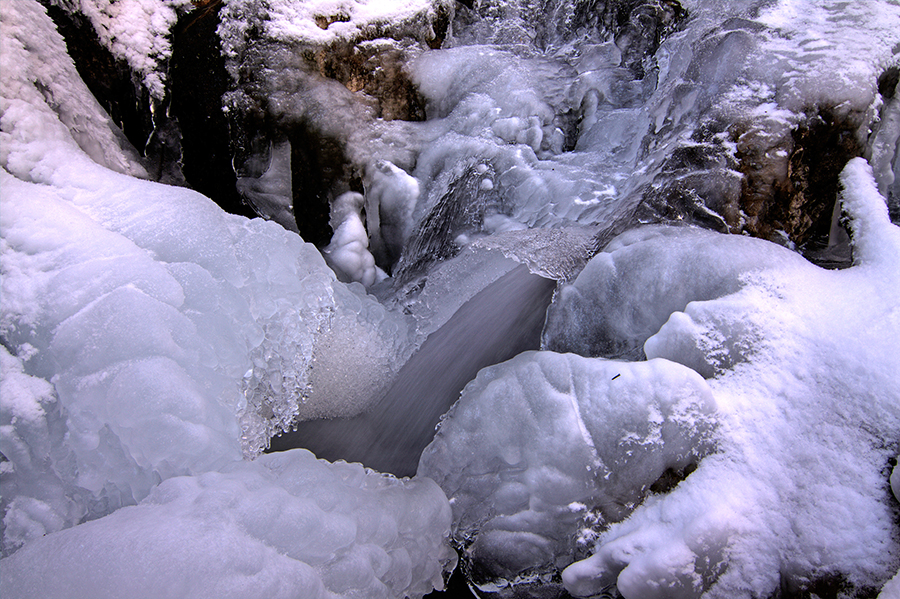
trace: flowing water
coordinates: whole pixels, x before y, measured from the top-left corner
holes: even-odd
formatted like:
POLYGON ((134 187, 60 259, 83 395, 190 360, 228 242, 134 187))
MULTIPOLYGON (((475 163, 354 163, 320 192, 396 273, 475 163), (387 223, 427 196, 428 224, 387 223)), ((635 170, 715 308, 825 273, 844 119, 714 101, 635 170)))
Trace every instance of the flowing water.
POLYGON ((401 369, 384 397, 366 413, 351 419, 314 420, 300 423, 296 429, 273 439, 271 448, 275 451, 296 447, 306 447, 322 459, 358 461, 371 468, 401 476, 415 475, 420 453, 431 440, 438 421, 456 400, 464 386, 473 379, 480 369, 506 360, 524 351, 538 349, 546 310, 556 286, 555 281, 530 273, 524 265, 520 265, 493 282, 461 306, 443 326, 431 334, 401 369))

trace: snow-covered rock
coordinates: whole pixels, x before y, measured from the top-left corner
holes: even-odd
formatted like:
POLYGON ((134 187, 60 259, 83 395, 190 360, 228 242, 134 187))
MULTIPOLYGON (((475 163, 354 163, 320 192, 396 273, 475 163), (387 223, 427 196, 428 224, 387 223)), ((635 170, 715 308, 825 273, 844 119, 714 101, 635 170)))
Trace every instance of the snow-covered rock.
MULTIPOLYGON (((900 557, 892 515, 896 510, 887 479, 887 461, 895 455, 900 412, 896 374, 900 366, 896 332, 900 322, 895 290, 900 288, 900 229, 890 223, 884 198, 878 194, 871 168, 862 158, 851 161, 842 174, 844 208, 852 219, 855 267, 841 271, 827 271, 798 261, 785 249, 784 259, 771 261, 764 270, 734 281, 741 288, 721 298, 692 302, 672 316, 644 346, 648 357, 665 357, 704 371, 742 346, 742 361, 729 360, 709 383, 718 405, 721 431, 717 451, 669 495, 649 499, 627 519, 600 535, 593 555, 568 567, 562 576, 568 590, 577 596, 591 596, 614 582, 624 597, 734 597, 769 594, 779 587, 797 593, 814 587, 823 578, 838 578, 852 591, 881 586, 895 571, 900 557)), ((692 261, 698 254, 685 247, 680 260, 692 261)))
POLYGON ((440 424, 435 440, 424 450, 417 475, 436 479, 451 500, 454 516, 453 540, 460 548, 473 583, 485 593, 515 582, 518 592, 529 583, 549 593, 562 568, 587 552, 598 532, 625 518, 649 493, 665 491, 714 448, 715 402, 707 385, 695 372, 665 360, 628 363, 546 352, 526 352, 503 364, 482 370, 440 424))

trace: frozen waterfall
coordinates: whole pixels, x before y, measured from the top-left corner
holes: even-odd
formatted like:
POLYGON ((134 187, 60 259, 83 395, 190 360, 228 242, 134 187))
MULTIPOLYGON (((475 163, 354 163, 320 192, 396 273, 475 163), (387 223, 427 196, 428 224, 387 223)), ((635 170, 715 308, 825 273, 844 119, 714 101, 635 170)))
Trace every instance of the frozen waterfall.
POLYGON ((825 597, 894 599, 900 582, 900 303, 900 6, 893 0, 511 0, 3 0, 0 11, 0 594, 6 598, 416 598, 445 589, 452 571, 477 598, 731 599, 825 597))

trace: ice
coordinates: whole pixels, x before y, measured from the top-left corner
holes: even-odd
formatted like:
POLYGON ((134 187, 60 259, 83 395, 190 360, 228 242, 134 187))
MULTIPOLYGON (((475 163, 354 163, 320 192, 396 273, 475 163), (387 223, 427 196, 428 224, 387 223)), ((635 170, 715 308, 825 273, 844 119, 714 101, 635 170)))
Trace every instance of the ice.
MULTIPOLYGON (((56 34, 4 55, 4 75, 2 255, 3 280, 2 333, 5 346, 23 361, 25 374, 53 381, 65 429, 63 449, 51 456, 51 465, 66 485, 77 487, 78 518, 100 516, 145 497, 162 478, 205 471, 245 455, 251 458, 267 446, 271 437, 301 419, 358 413, 386 386, 412 350, 407 317, 389 313, 371 296, 337 282, 317 250, 275 224, 226 215, 208 199, 186 189, 156 185, 110 171, 80 149, 77 124, 65 125, 51 106, 68 106, 88 95, 62 48, 62 39, 56 34), (54 96, 34 96, 29 71, 12 63, 24 57, 56 76, 54 96)), ((4 11, 4 44, 50 29, 48 17, 32 3, 20 2, 4 11)))
POLYGON ((73 592, 84 597, 221 597, 248 598, 417 597, 443 585, 442 574, 457 558, 444 542, 452 519, 448 502, 439 488, 430 479, 398 480, 367 470, 357 464, 330 464, 301 449, 263 457, 253 462, 234 462, 220 471, 164 480, 140 505, 122 508, 109 516, 38 539, 2 562, 3 597, 71 597, 73 592))
POLYGON ((551 350, 593 356, 640 358, 645 341, 660 329, 671 314, 682 311, 690 302, 715 299, 732 294, 742 285, 742 281, 774 260, 796 264, 805 263, 801 257, 765 241, 737 236, 723 236, 710 231, 691 227, 647 226, 630 231, 616 238, 591 260, 572 283, 562 286, 549 311, 542 345, 551 350))
MULTIPOLYGON (((562 580, 573 595, 588 596, 615 582, 623 597, 672 597, 731 597, 769 594, 779 587, 798 592, 814 586, 822 577, 837 577, 852 589, 877 588, 895 572, 898 556, 891 515, 894 511, 885 466, 894 454, 900 414, 896 382, 897 350, 894 329, 898 326, 895 291, 900 283, 900 230, 888 222, 886 202, 878 193, 870 166, 856 158, 843 170, 843 206, 852 218, 855 266, 845 271, 826 271, 797 261, 786 249, 770 259, 765 270, 744 279, 742 288, 721 299, 694 301, 671 318, 645 346, 648 357, 664 357, 688 364, 713 364, 752 331, 751 350, 742 362, 717 370, 709 385, 719 406, 721 425, 717 451, 668 496, 653 498, 599 537, 594 555, 565 569, 562 580)), ((691 261, 697 256, 687 249, 681 259, 691 261)))
POLYGON ((45 380, 25 374, 22 361, 9 353, 5 347, 0 350, 2 373, 0 390, 3 400, 0 404, 0 451, 7 459, 0 463, 3 483, 3 494, 0 504, 3 513, 2 528, 2 555, 10 554, 27 542, 77 523, 84 514, 74 497, 78 494, 73 485, 66 483, 52 467, 53 457, 64 451, 65 423, 53 386, 45 380))
POLYGON ((405 244, 410 234, 413 221, 413 213, 420 194, 419 184, 416 179, 389 161, 381 160, 375 162, 369 172, 369 181, 366 191, 366 227, 369 235, 372 252, 377 255, 378 262, 392 268, 399 259, 405 244))
POLYGON ((322 251, 326 261, 336 273, 339 279, 346 282, 358 282, 367 287, 386 277, 385 273, 376 267, 374 257, 368 250, 369 240, 361 216, 361 212, 365 203, 365 196, 356 192, 347 192, 335 199, 331 207, 331 225, 334 231, 331 243, 322 251))
POLYGON ((526 352, 507 362, 481 371, 442 421, 435 439, 422 455, 417 474, 435 479, 450 497, 454 513, 453 539, 464 551, 474 583, 483 590, 515 580, 542 580, 547 587, 560 567, 572 562, 589 548, 596 532, 623 518, 655 488, 665 475, 691 468, 711 449, 715 404, 708 386, 696 373, 663 359, 634 364, 545 352, 526 352))
POLYGON ((297 225, 293 212, 291 161, 291 146, 289 141, 283 140, 276 144, 271 144, 267 152, 254 155, 242 165, 241 174, 237 179, 236 186, 241 195, 253 208, 255 212, 273 220, 288 230, 297 232, 297 225))

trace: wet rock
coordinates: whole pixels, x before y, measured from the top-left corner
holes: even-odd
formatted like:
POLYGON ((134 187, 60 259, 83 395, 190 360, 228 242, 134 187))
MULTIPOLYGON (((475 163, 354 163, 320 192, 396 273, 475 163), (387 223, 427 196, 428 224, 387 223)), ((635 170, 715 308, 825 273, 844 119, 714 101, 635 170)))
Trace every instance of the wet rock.
POLYGON ((181 17, 173 30, 173 49, 169 67, 171 102, 171 112, 178 121, 182 134, 182 149, 181 164, 185 179, 192 188, 209 197, 227 212, 254 217, 254 211, 241 197, 236 187, 236 176, 232 163, 232 147, 228 120, 223 110, 223 96, 228 89, 230 82, 216 31, 222 6, 221 2, 212 1, 181 17))
POLYGON ((637 216, 644 222, 686 221, 724 232, 745 234, 796 247, 813 260, 827 247, 832 236, 833 212, 839 188, 838 174, 849 160, 864 153, 860 132, 867 122, 866 115, 855 112, 844 113, 828 107, 819 107, 802 116, 794 126, 764 119, 752 123, 740 122, 721 128, 710 126, 699 130, 696 143, 677 148, 663 164, 653 183, 645 191, 637 216))

